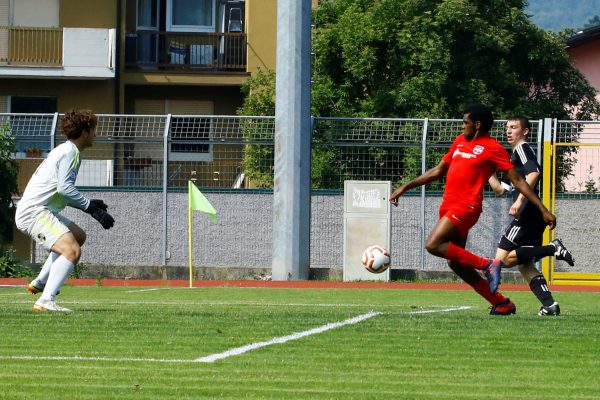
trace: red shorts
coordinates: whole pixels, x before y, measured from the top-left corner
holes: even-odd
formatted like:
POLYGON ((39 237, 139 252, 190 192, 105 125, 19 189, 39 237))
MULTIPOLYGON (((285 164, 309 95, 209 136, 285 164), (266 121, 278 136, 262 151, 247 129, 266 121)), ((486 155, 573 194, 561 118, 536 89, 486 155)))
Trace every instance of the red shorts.
POLYGON ((440 219, 444 217, 448 218, 456 227, 461 237, 466 238, 469 232, 470 228, 474 226, 478 220, 482 210, 479 210, 467 207, 448 207, 441 205, 439 212, 439 217, 440 219))

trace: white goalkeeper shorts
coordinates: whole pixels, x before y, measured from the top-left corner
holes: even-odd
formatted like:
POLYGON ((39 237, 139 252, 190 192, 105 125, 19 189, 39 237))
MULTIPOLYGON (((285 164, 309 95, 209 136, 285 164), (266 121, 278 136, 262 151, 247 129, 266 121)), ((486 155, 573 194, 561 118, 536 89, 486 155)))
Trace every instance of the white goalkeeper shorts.
POLYGON ((46 209, 45 209, 39 213, 25 233, 32 237, 39 245, 43 246, 46 250, 50 251, 52 247, 58 239, 66 233, 71 231, 67 228, 71 222, 69 219, 59 214, 57 215, 46 209))

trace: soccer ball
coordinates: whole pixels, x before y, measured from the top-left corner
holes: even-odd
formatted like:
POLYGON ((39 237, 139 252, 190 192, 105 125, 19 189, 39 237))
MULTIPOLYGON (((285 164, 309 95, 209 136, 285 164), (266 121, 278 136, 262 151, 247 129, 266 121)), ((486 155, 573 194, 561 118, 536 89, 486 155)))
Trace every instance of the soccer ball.
POLYGON ((383 247, 379 245, 373 245, 366 248, 363 253, 362 258, 362 263, 367 270, 373 273, 382 273, 390 267, 391 262, 390 253, 383 247))

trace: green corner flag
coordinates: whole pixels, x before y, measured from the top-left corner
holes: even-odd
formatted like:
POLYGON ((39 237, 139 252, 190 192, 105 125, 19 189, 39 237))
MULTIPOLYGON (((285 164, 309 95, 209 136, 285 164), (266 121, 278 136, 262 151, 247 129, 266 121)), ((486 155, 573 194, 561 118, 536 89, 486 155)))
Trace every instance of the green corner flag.
POLYGON ((218 223, 216 216, 217 211, 200 191, 192 181, 188 181, 189 206, 190 210, 202 211, 208 214, 213 222, 216 224, 218 223))

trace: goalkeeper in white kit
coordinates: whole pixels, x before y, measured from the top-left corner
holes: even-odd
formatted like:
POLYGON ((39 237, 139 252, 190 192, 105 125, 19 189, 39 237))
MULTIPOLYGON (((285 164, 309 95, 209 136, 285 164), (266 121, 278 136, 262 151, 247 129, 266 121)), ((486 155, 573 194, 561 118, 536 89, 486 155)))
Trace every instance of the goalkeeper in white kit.
POLYGON ((30 236, 39 244, 50 252, 39 274, 27 287, 32 294, 43 293, 33 306, 33 311, 71 312, 68 308, 59 306, 54 299, 81 256, 81 247, 86 239, 86 233, 77 225, 59 213, 67 206, 80 209, 91 215, 106 229, 110 229, 114 224, 114 219, 107 212, 107 205, 101 200, 89 200, 78 191, 75 184, 81 161, 80 152, 92 145, 95 138, 95 130, 98 119, 91 111, 72 111, 61 117, 61 128, 68 140, 51 151, 32 176, 17 206, 15 220, 17 228, 30 236))

